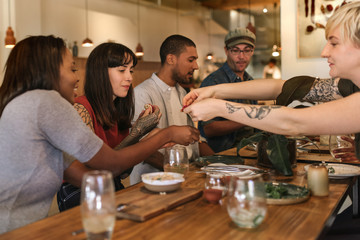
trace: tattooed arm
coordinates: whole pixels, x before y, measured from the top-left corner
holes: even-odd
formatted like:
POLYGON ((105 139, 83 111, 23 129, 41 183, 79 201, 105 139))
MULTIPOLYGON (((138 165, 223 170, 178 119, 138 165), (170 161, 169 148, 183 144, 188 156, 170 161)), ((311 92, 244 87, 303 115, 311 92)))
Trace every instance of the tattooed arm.
POLYGON ((206 99, 193 104, 185 108, 184 112, 190 115, 194 121, 206 121, 218 116, 253 127, 278 134, 291 135, 308 135, 331 134, 347 134, 356 132, 360 132, 360 126, 358 123, 360 120, 360 92, 337 100, 317 105, 309 108, 295 109, 282 106, 270 105, 271 106, 257 105, 250 105, 235 103, 217 99, 206 99))
POLYGON ((78 112, 85 124, 94 132, 94 129, 93 122, 89 113, 85 107, 82 104, 76 103, 75 102, 74 107, 78 112))
POLYGON ((306 95, 303 100, 305 101, 316 102, 326 102, 342 98, 342 96, 339 90, 338 86, 340 78, 332 78, 324 79, 316 78, 310 90, 306 95))
POLYGON ((242 110, 243 110, 248 117, 252 119, 258 119, 260 120, 264 118, 274 109, 280 108, 281 106, 267 106, 260 105, 262 106, 246 105, 237 107, 232 104, 228 102, 225 103, 229 114, 231 114, 237 111, 242 110))

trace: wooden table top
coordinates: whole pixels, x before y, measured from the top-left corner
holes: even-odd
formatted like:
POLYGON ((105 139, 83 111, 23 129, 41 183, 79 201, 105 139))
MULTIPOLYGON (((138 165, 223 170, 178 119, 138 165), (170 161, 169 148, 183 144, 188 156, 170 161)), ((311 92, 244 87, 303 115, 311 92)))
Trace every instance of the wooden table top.
MULTIPOLYGON (((330 225, 344 200, 351 180, 330 180, 330 195, 326 197, 311 197, 305 202, 292 205, 268 205, 267 214, 265 220, 258 228, 249 230, 238 228, 231 220, 227 213, 225 204, 210 204, 202 197, 186 203, 144 222, 136 222, 129 220, 120 219, 116 221, 113 239, 230 239, 316 239, 326 231, 326 227, 330 225)), ((4 240, 29 239, 86 239, 85 232, 72 237, 72 232, 82 228, 80 208, 77 207, 67 211, 31 224, 7 233, 0 235, 0 239, 4 240)), ((189 187, 203 189, 204 185, 205 175, 192 170, 189 176, 183 184, 183 188, 189 187)), ((294 177, 283 179, 288 182, 302 186, 307 184, 302 162, 294 170, 294 177)), ((144 185, 141 183, 115 193, 122 197, 135 188, 140 188, 144 185)), ((254 160, 246 160, 246 164, 254 164, 254 160)), ((233 154, 230 150, 228 154, 233 154)))

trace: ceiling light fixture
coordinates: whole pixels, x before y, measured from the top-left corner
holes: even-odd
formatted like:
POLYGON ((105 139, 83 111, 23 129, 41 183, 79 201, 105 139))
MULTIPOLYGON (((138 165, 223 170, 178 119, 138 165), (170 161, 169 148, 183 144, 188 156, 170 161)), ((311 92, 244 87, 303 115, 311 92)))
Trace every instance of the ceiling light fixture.
POLYGON ((251 13, 250 15, 251 11, 251 6, 250 8, 251 4, 250 1, 252 0, 248 0, 248 6, 249 10, 248 8, 249 14, 249 22, 246 28, 248 29, 256 35, 256 30, 254 26, 252 25, 251 20, 251 13))
POLYGON ((89 47, 93 46, 93 44, 92 40, 89 39, 88 34, 89 36, 88 31, 89 33, 88 26, 88 0, 85 0, 86 14, 85 13, 86 27, 86 39, 82 42, 82 46, 85 47, 89 47))
POLYGON ((140 43, 140 0, 138 0, 137 3, 137 17, 138 33, 138 44, 136 48, 135 54, 140 61, 144 55, 144 53, 142 45, 140 43))
POLYGON ((277 44, 277 33, 276 28, 277 30, 276 25, 277 27, 276 16, 277 16, 276 11, 277 4, 275 1, 274 6, 274 11, 273 15, 274 21, 274 44, 272 50, 272 56, 274 57, 278 57, 280 55, 280 51, 281 49, 277 44))
POLYGON ((267 13, 268 11, 268 10, 265 6, 263 9, 263 13, 267 13))
POLYGON ((206 57, 206 60, 210 60, 209 61, 213 60, 213 55, 211 49, 211 27, 212 15, 212 11, 210 8, 210 16, 208 20, 208 38, 209 52, 206 57))
POLYGON ((10 4, 10 0, 8 0, 8 10, 9 22, 9 26, 6 32, 5 43, 5 48, 13 48, 15 46, 16 42, 16 40, 14 36, 14 32, 11 27, 11 17, 10 4))

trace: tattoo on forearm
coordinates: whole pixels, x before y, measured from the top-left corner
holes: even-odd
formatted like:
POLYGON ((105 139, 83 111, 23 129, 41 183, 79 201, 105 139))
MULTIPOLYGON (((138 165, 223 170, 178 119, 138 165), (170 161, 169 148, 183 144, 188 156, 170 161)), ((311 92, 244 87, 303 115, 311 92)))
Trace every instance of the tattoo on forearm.
POLYGON ((316 78, 310 90, 304 98, 303 100, 307 101, 316 102, 323 102, 335 100, 341 98, 342 98, 342 96, 338 88, 338 83, 340 79, 338 78, 332 78, 324 79, 316 78))
POLYGON ((94 129, 93 122, 89 113, 85 107, 81 104, 76 103, 75 102, 74 107, 77 111, 86 125, 93 131, 94 131, 94 129))
POLYGON ((277 109, 281 107, 281 106, 274 105, 268 106, 260 106, 250 105, 246 105, 243 107, 237 107, 229 103, 226 103, 226 108, 228 109, 228 113, 231 114, 242 109, 243 109, 247 116, 252 119, 256 119, 261 120, 265 118, 273 109, 277 109))

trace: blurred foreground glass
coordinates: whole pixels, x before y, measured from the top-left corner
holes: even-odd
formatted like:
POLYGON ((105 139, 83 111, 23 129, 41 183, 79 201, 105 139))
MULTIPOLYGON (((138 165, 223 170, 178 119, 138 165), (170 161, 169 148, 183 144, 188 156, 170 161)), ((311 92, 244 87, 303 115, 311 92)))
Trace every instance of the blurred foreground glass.
POLYGON ((179 145, 175 145, 172 147, 166 148, 165 151, 164 158, 164 162, 163 169, 164 167, 164 172, 175 172, 179 173, 186 175, 189 170, 189 160, 187 154, 186 148, 183 146, 179 145))
POLYGON ((249 177, 231 177, 229 182, 228 191, 227 210, 230 217, 235 224, 242 228, 255 228, 259 226, 263 221, 266 215, 267 210, 266 199, 266 195, 264 182, 262 181, 261 177, 253 178, 249 177))
POLYGON ((111 172, 107 171, 90 171, 84 175, 82 183, 81 200, 81 209, 83 226, 88 240, 107 240, 111 239, 112 234, 115 222, 115 199, 113 179, 111 172))
POLYGON ((206 200, 211 203, 215 204, 219 203, 219 202, 226 192, 226 188, 225 177, 223 174, 215 173, 209 173, 206 175, 205 184, 205 188, 203 192, 203 195, 206 200))
POLYGON ((354 147, 351 141, 353 141, 353 137, 350 135, 330 135, 329 140, 329 150, 332 156, 335 160, 341 160, 341 155, 346 153, 349 152, 354 152, 354 147), (341 152, 334 153, 334 150, 343 151, 341 152))

